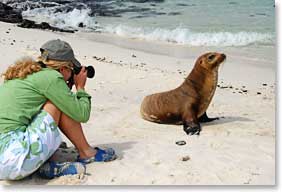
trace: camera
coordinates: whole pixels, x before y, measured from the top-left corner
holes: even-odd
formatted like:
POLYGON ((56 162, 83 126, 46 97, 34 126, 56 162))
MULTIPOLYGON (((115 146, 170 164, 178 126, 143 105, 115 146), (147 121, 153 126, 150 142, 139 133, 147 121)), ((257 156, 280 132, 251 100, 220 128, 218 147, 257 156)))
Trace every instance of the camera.
MULTIPOLYGON (((75 75, 79 74, 82 68, 81 66, 79 67, 75 67, 73 68, 73 72, 70 78, 67 82, 67 84, 70 89, 72 89, 72 87, 74 84, 74 73, 75 75)), ((88 66, 85 68, 87 72, 87 77, 89 78, 93 78, 95 75, 95 70, 93 66, 88 66)))
MULTIPOLYGON (((87 77, 89 78, 93 78, 95 75, 95 70, 93 66, 88 66, 85 68, 87 72, 87 77)), ((81 66, 79 67, 74 67, 73 71, 75 75, 79 74, 82 68, 81 66)))

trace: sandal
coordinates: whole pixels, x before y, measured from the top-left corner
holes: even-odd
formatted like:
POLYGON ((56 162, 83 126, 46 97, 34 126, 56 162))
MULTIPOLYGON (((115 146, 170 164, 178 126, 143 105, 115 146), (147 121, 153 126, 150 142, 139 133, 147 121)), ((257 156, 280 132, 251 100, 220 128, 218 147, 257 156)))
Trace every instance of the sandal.
POLYGON ((117 155, 116 155, 114 150, 112 148, 108 148, 104 149, 104 150, 97 147, 93 148, 97 151, 95 155, 95 156, 88 158, 80 158, 78 155, 77 161, 82 163, 86 164, 94 162, 106 162, 114 160, 117 158, 117 155))
POLYGON ((84 164, 79 162, 66 162, 60 163, 51 161, 44 164, 44 165, 40 167, 38 172, 41 177, 49 179, 54 179, 52 178, 68 175, 83 174, 86 172, 86 168, 84 164))

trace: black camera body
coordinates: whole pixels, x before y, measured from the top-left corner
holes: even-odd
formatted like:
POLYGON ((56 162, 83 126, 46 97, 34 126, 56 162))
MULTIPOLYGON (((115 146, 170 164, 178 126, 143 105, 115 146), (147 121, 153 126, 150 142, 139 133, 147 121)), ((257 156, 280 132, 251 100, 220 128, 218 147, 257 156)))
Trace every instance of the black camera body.
MULTIPOLYGON (((87 77, 89 78, 93 78, 95 75, 95 70, 93 66, 87 66, 86 69, 87 73, 87 77)), ((74 67, 73 71, 75 75, 79 74, 82 68, 81 66, 79 67, 74 66, 74 67)))

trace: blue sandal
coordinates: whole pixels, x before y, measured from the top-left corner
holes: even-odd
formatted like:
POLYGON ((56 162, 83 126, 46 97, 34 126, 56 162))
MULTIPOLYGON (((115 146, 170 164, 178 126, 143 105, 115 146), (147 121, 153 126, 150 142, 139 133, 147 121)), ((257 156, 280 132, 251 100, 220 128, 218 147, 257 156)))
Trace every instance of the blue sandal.
POLYGON ((58 177, 68 175, 83 174, 86 172, 86 168, 84 164, 79 162, 66 162, 60 163, 51 161, 44 164, 44 165, 39 168, 38 172, 39 176, 44 177, 42 178, 52 179, 56 177, 58 177))
POLYGON ((95 156, 88 158, 82 158, 78 157, 77 160, 79 162, 86 164, 94 162, 106 162, 114 160, 117 158, 117 155, 116 155, 114 150, 111 148, 104 149, 104 150, 97 147, 93 148, 97 151, 95 155, 95 156))

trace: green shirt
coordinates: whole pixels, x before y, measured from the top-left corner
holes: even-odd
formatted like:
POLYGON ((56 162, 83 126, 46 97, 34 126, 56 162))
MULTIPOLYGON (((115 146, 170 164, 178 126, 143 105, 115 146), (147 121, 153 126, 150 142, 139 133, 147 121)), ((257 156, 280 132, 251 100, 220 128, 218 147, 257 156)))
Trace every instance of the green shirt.
POLYGON ((40 71, 29 75, 24 79, 15 79, 6 81, 4 84, 0 85, 0 133, 6 132, 19 129, 24 129, 31 121, 34 115, 36 115, 41 109, 48 99, 64 113, 76 121, 81 122, 87 122, 90 116, 91 107, 90 98, 92 97, 83 90, 79 90, 75 93, 71 92, 64 80, 62 75, 58 71, 51 69, 45 68, 40 71))

